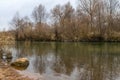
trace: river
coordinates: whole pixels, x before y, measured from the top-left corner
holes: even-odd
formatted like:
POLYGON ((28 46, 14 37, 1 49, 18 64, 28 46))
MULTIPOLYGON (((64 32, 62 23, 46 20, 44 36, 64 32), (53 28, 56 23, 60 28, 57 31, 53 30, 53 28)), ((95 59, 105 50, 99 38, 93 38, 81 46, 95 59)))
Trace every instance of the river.
POLYGON ((94 43, 88 42, 71 42, 73 43, 67 42, 36 42, 30 43, 18 42, 17 44, 9 46, 13 54, 13 62, 15 59, 25 57, 29 59, 30 63, 30 64, 27 69, 23 70, 28 72, 35 73, 42 75, 45 77, 45 80, 120 80, 120 43, 113 43, 95 42, 94 43))

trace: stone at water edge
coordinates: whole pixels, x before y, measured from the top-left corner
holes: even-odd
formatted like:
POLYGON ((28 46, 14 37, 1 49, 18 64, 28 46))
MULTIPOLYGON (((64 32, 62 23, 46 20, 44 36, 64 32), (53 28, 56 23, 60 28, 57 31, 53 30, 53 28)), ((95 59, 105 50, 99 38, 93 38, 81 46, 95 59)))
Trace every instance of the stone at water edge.
POLYGON ((6 55, 6 59, 12 59, 13 57, 12 58, 12 54, 9 50, 8 53, 7 51, 5 57, 6 55))
POLYGON ((0 59, 12 59, 13 57, 12 56, 12 52, 11 52, 8 50, 3 50, 1 47, 0 49, 0 59))
POLYGON ((29 62, 27 58, 20 58, 16 60, 16 61, 11 63, 11 66, 16 67, 28 67, 29 63, 29 62))

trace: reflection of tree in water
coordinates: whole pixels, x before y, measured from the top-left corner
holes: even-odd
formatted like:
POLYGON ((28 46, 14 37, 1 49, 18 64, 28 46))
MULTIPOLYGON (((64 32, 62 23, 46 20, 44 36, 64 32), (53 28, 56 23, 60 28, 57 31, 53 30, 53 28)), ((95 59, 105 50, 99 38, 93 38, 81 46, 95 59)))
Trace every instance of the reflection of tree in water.
POLYGON ((120 53, 119 55, 120 49, 119 51, 120 45, 112 44, 101 43, 101 44, 96 43, 92 44, 86 43, 42 43, 36 44, 38 43, 34 43, 29 46, 27 46, 23 44, 19 44, 17 48, 15 49, 19 50, 19 52, 18 56, 21 57, 27 57, 30 59, 32 68, 35 72, 46 73, 54 74, 55 72, 58 73, 66 74, 73 78, 73 76, 73 74, 75 78, 77 76, 78 79, 73 79, 78 80, 108 80, 113 80, 120 76, 120 53))

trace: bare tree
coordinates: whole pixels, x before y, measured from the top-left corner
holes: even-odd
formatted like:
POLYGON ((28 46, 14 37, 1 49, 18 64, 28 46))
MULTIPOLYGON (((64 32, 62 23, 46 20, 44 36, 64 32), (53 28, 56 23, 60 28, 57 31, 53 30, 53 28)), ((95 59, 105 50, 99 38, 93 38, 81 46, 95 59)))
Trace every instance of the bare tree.
POLYGON ((62 11, 62 7, 60 5, 56 5, 51 11, 53 20, 54 32, 55 36, 55 40, 59 40, 60 33, 60 29, 59 29, 61 25, 60 22, 63 15, 62 11))
POLYGON ((115 19, 115 17, 118 15, 116 15, 120 5, 119 2, 119 0, 107 0, 105 1, 106 7, 106 9, 107 13, 106 11, 107 15, 106 18, 107 16, 107 22, 108 26, 107 30, 108 28, 107 35, 110 36, 113 34, 110 32, 113 32, 113 30, 116 25, 115 23, 114 25, 115 21, 114 23, 115 19))
POLYGON ((89 18, 89 23, 91 28, 90 30, 91 32, 91 30, 94 26, 94 17, 95 19, 94 15, 95 17, 95 12, 98 2, 98 0, 79 0, 80 4, 79 2, 79 5, 84 14, 86 14, 89 18))
POLYGON ((54 7, 54 9, 50 12, 52 12, 52 16, 54 20, 55 34, 56 39, 60 38, 59 39, 61 40, 64 39, 62 40, 67 39, 71 37, 70 34, 71 36, 73 32, 71 32, 73 26, 74 27, 73 25, 72 25, 75 14, 74 16, 74 10, 69 1, 68 3, 62 6, 58 5, 54 7))
POLYGON ((46 10, 44 6, 40 4, 39 6, 34 8, 32 15, 32 16, 35 21, 35 23, 39 23, 42 24, 40 23, 45 22, 46 16, 46 10))
POLYGON ((120 22, 120 4, 119 0, 78 0, 79 2, 79 4, 76 9, 70 4, 70 2, 67 3, 63 5, 56 5, 52 10, 51 8, 51 13, 48 15, 52 18, 49 18, 50 24, 48 22, 48 16, 47 12, 44 6, 40 4, 39 6, 35 7, 32 13, 32 16, 34 20, 32 23, 28 17, 25 17, 21 18, 18 13, 14 16, 11 23, 14 29, 16 38, 18 41, 18 39, 25 40, 41 40, 39 41, 47 40, 66 41, 81 41, 79 40, 88 41, 92 41, 111 40, 120 40, 119 36, 120 32, 120 26, 119 28, 120 22))
POLYGON ((14 33, 17 40, 18 40, 19 36, 20 36, 19 33, 21 29, 22 26, 21 26, 23 22, 19 15, 19 13, 16 13, 12 20, 10 24, 12 25, 12 29, 13 28, 15 33, 14 33))

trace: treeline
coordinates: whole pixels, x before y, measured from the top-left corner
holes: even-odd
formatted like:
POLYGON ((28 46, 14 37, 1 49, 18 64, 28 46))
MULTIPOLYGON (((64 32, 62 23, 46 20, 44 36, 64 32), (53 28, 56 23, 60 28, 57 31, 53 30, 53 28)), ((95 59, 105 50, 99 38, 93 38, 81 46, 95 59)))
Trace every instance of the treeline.
POLYGON ((14 29, 13 29, 15 36, 16 40, 20 40, 41 41, 120 41, 120 4, 119 0, 78 0, 78 5, 75 9, 69 2, 63 5, 57 5, 52 9, 51 9, 49 13, 47 11, 44 5, 40 4, 39 6, 35 7, 32 13, 32 20, 27 16, 22 18, 17 14, 16 14, 11 22, 12 25, 14 29))

